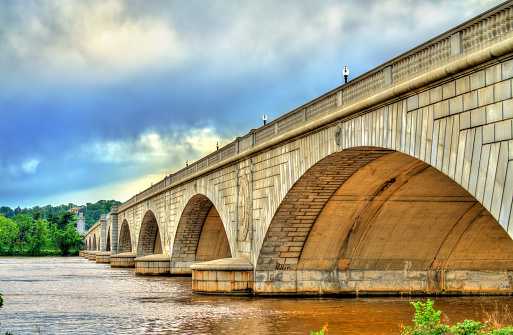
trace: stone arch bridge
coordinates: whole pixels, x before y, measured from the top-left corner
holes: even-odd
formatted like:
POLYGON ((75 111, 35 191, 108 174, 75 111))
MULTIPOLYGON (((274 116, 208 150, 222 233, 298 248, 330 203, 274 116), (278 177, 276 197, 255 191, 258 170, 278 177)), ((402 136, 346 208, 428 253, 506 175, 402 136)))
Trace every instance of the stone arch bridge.
POLYGON ((87 250, 99 250, 110 257, 111 266, 136 265, 136 274, 192 275, 193 290, 200 292, 271 294, 438 294, 513 293, 513 223, 511 210, 513 195, 513 7, 507 2, 443 34, 241 137, 129 199, 90 229, 85 237, 87 250))

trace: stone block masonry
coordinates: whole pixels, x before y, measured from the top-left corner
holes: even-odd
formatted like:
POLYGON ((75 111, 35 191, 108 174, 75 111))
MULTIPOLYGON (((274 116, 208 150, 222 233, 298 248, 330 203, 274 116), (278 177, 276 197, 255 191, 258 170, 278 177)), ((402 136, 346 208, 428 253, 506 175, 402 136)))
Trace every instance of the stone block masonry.
MULTIPOLYGON (((193 288, 198 292, 276 294, 512 294, 509 279, 513 265, 513 4, 507 2, 443 34, 243 136, 136 195, 114 210, 118 224, 114 253, 131 251, 139 255, 164 254, 150 261, 142 257, 135 261, 140 273, 193 274, 193 288), (220 269, 217 263, 201 266, 200 261, 229 257, 230 260, 245 260, 249 268, 240 270, 220 269)), ((104 230, 94 226, 86 235, 88 250, 103 250, 109 225, 107 220, 104 230)))

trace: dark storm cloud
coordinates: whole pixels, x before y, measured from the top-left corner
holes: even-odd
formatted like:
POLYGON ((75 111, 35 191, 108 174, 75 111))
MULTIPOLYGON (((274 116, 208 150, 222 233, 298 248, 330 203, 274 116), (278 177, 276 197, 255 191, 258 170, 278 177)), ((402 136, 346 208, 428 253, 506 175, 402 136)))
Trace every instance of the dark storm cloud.
MULTIPOLYGON (((107 185, 121 185, 150 174, 172 172, 182 167, 185 160, 193 161, 208 153, 218 140, 224 144, 260 125, 263 112, 273 119, 340 85, 342 67, 347 64, 355 77, 494 5, 497 1, 365 1, 165 1, 27 1, 0 2, 0 205, 44 205, 43 199, 54 199, 62 194, 74 194, 77 200, 81 191, 107 185)), ((110 198, 127 199, 139 190, 135 189, 129 194, 113 194, 110 198)))

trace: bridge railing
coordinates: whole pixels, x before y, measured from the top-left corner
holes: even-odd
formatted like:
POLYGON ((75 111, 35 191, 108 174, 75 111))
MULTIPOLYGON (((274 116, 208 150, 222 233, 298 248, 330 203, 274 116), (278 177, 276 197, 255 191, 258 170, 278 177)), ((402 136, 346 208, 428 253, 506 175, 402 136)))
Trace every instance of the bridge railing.
POLYGON ((508 1, 485 13, 397 57, 335 89, 276 119, 257 129, 253 129, 248 133, 207 156, 172 174, 160 182, 141 192, 119 206, 119 211, 140 200, 158 192, 169 185, 177 183, 191 175, 215 165, 222 161, 252 148, 256 145, 267 141, 278 136, 345 106, 348 106, 377 93, 388 85, 404 82, 421 75, 445 63, 452 61, 506 39, 513 36, 513 5, 508 1))

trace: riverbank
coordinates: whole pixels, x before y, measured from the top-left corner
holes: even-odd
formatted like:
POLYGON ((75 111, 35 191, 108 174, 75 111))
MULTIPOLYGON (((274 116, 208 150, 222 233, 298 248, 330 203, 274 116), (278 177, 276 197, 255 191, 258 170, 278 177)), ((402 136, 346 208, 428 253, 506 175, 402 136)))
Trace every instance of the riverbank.
POLYGON ((74 256, 78 256, 80 251, 81 250, 72 250, 68 252, 68 255, 64 256, 61 250, 45 250, 34 253, 27 251, 18 251, 12 252, 0 251, 0 257, 16 257, 20 256, 25 257, 30 257, 51 256, 61 256, 65 257, 74 256))

